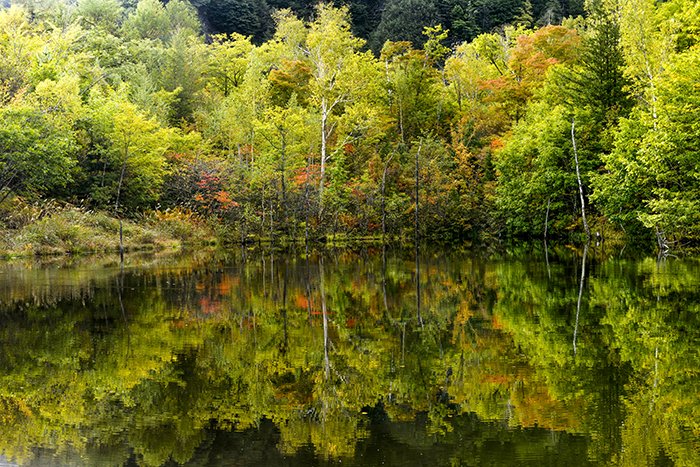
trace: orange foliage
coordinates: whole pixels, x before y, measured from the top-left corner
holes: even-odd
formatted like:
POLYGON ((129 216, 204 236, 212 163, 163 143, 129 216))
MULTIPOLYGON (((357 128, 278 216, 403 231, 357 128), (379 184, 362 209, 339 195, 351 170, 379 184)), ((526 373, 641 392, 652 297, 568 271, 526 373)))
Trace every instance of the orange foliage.
POLYGON ((532 97, 536 89, 540 88, 544 84, 549 68, 558 63, 568 63, 575 61, 580 51, 580 38, 575 30, 560 26, 551 25, 540 29, 530 35, 523 35, 517 38, 516 46, 511 51, 508 66, 509 72, 495 79, 484 81, 481 85, 482 89, 490 92, 490 96, 487 100, 503 106, 510 115, 518 119, 522 108, 532 97))
POLYGON ((302 294, 297 294, 295 297, 294 302, 297 307, 303 309, 307 309, 309 306, 309 302, 306 296, 302 294))

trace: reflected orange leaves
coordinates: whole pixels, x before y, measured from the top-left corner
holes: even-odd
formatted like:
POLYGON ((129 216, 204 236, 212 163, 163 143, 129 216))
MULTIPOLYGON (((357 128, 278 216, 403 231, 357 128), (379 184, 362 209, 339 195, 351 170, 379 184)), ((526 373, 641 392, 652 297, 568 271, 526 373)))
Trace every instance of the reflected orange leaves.
POLYGON ((231 293, 232 289, 240 285, 240 278, 235 276, 229 275, 224 275, 218 284, 216 284, 216 288, 219 294, 223 295, 227 295, 231 293))
POLYGON ((221 300, 211 299, 207 297, 202 297, 199 301, 199 308, 201 312, 207 315, 217 314, 222 311, 222 304, 221 300))
POLYGON ((488 374, 481 377, 481 382, 483 383, 501 385, 505 386, 511 384, 513 377, 512 375, 504 374, 488 374))
POLYGON ((297 307, 301 309, 305 309, 309 308, 310 304, 310 303, 306 296, 305 295, 300 293, 295 296, 294 302, 296 306, 297 307))

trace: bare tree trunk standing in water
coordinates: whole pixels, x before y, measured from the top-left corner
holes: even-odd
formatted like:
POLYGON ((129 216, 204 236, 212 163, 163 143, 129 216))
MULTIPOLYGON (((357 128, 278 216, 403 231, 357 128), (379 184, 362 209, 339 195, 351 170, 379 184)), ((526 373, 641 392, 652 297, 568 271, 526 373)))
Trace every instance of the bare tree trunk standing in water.
POLYGON ((582 218, 587 238, 587 241, 590 241, 591 236, 589 228, 586 217, 584 196, 582 183, 580 173, 575 136, 575 121, 576 120, 572 119, 571 131, 571 135, 574 154, 575 160, 575 165, 578 184, 580 197, 581 206, 582 214, 582 218))

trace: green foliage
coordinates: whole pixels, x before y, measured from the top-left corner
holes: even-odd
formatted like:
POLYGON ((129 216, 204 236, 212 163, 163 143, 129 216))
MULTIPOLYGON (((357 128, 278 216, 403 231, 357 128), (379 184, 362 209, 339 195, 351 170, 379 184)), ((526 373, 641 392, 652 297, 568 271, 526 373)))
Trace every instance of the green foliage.
POLYGON ((158 0, 140 0, 135 10, 128 16, 123 25, 123 29, 127 37, 134 39, 144 39, 159 40, 168 44, 176 35, 184 33, 189 35, 199 33, 200 26, 194 10, 183 0, 170 0, 165 6, 158 0))
POLYGON ((124 15, 124 9, 122 3, 118 0, 80 0, 78 4, 76 14, 90 27, 98 27, 103 28, 111 32, 115 32, 120 25, 124 15))
POLYGON ((433 27, 439 23, 439 16, 435 1, 407 0, 387 0, 380 22, 372 35, 371 42, 374 50, 380 50, 385 41, 407 41, 417 48, 421 47, 426 40, 423 31, 425 27, 433 27))
POLYGON ((528 109, 527 117, 514 128, 512 137, 498 154, 495 163, 499 181, 497 192, 497 204, 507 231, 516 235, 524 235, 538 236, 544 233, 548 209, 550 210, 548 232, 560 235, 568 230, 573 222, 571 204, 575 202, 577 188, 570 139, 570 124, 567 113, 561 106, 552 110, 546 103, 538 103, 528 109))
POLYGON ((96 206, 105 209, 123 206, 127 211, 154 205, 161 193, 161 188, 166 171, 166 152, 172 144, 175 134, 174 130, 161 128, 157 123, 140 112, 137 107, 123 98, 128 89, 122 87, 121 96, 113 92, 108 95, 92 94, 89 106, 89 111, 82 123, 83 148, 87 157, 82 159, 81 182, 87 190, 87 194, 96 206))
POLYGON ((12 106, 0 109, 0 189, 5 197, 8 190, 18 194, 34 196, 46 196, 66 186, 71 180, 72 170, 76 162, 74 156, 76 145, 75 138, 71 131, 55 124, 48 115, 29 107, 12 106))
POLYGON ((698 39, 695 3, 679 0, 669 2, 593 0, 586 4, 587 17, 556 23, 563 16, 581 12, 581 2, 494 0, 415 2, 400 0, 319 5, 315 10, 301 2, 263 1, 124 2, 83 0, 72 7, 54 2, 27 2, 0 11, 0 115, 2 119, 1 196, 17 193, 136 213, 164 204, 190 209, 221 221, 243 242, 251 237, 321 238, 331 233, 361 236, 410 235, 414 175, 413 156, 422 139, 430 148, 419 170, 425 192, 422 234, 438 239, 540 236, 549 210, 552 236, 576 236, 580 204, 572 159, 571 120, 575 123, 584 200, 596 229, 624 231, 635 237, 656 233, 661 245, 697 240, 694 110, 697 91, 692 85, 698 39), (200 32, 217 28, 210 14, 217 11, 220 22, 244 28, 238 33, 204 37, 200 32))
POLYGON ((696 81, 700 78, 700 49, 694 48, 676 58, 664 73, 664 78, 658 89, 658 117, 656 129, 645 134, 639 152, 639 162, 644 165, 653 181, 650 192, 645 200, 649 211, 640 214, 640 219, 649 228, 656 227, 675 239, 700 239, 700 218, 698 214, 700 206, 700 191, 697 183, 700 149, 697 145, 698 137, 698 122, 700 118, 700 103, 696 81))

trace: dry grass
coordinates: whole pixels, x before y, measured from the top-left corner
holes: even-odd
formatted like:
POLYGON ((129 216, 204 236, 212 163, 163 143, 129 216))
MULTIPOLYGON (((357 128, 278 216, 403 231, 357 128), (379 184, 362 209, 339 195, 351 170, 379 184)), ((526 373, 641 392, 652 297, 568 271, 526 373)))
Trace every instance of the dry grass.
MULTIPOLYGON (((2 222, 0 229, 0 254, 6 256, 52 255, 59 254, 75 254, 99 252, 115 252, 119 250, 119 220, 104 213, 92 211, 68 205, 59 206, 55 203, 47 202, 40 205, 31 205, 14 199, 11 206, 0 207, 0 218, 2 222)), ((123 220, 124 247, 128 251, 177 249, 186 244, 212 243, 215 237, 204 221, 191 213, 179 210, 173 210, 164 212, 155 212, 141 216, 137 221, 123 220)))

